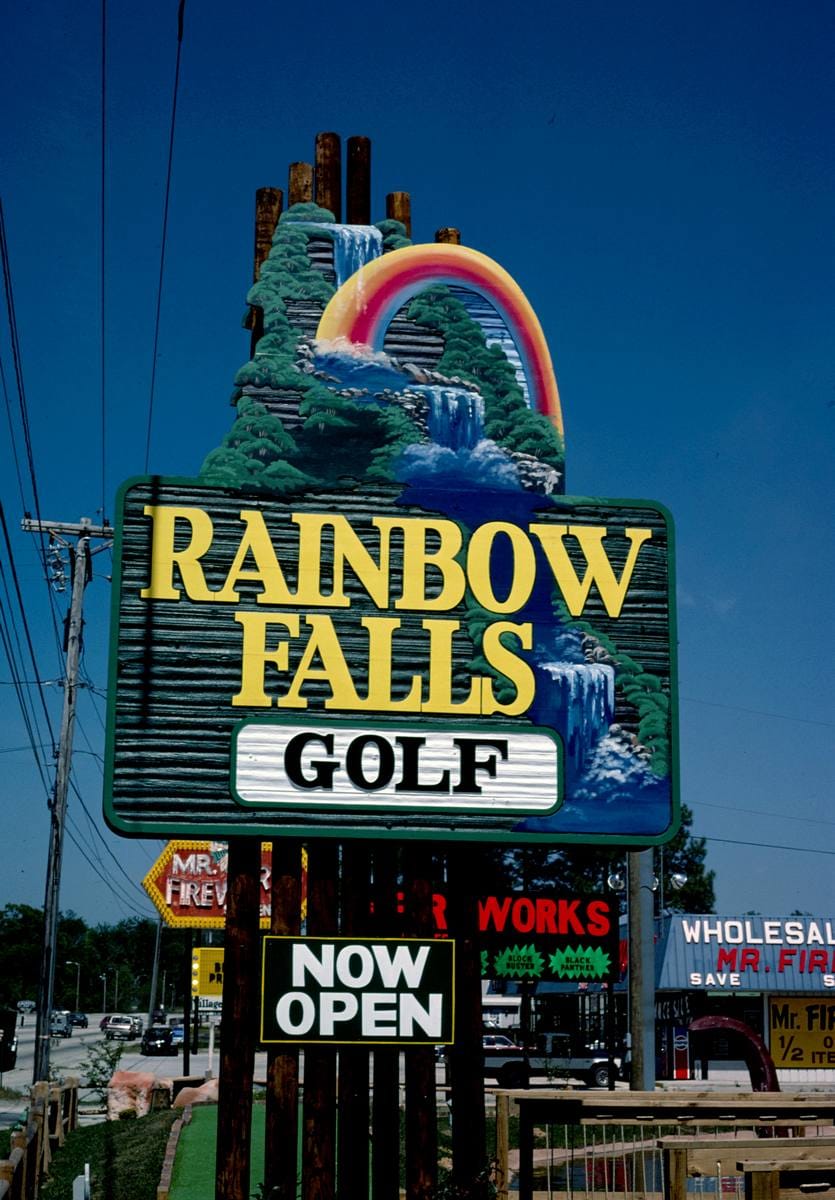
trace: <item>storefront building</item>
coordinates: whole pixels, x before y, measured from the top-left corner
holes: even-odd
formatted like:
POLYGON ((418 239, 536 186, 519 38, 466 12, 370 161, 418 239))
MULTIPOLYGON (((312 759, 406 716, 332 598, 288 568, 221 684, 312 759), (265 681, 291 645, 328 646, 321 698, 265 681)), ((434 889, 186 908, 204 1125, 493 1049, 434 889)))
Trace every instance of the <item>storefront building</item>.
POLYGON ((719 1029, 698 1039, 688 1033, 689 1024, 698 1017, 722 1017, 741 1022, 763 1041, 775 1064, 781 1085, 835 1082, 835 917, 792 916, 788 917, 689 915, 667 916, 656 945, 656 1058, 658 1079, 693 1078, 709 1073, 711 1066, 742 1059, 740 1034, 719 1029))

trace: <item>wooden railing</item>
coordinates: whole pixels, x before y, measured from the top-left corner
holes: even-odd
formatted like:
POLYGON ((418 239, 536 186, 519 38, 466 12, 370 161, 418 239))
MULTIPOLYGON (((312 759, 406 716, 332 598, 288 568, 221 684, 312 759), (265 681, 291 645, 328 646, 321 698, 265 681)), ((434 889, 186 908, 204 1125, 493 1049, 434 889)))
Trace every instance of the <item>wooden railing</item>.
MULTIPOLYGON (((710 1158, 710 1175, 735 1174, 739 1158, 746 1158, 745 1192, 776 1186, 773 1180, 790 1169, 786 1164, 819 1171, 823 1160, 835 1168, 832 1136, 797 1137, 792 1146, 781 1134, 824 1126, 828 1132, 835 1121, 835 1096, 827 1093, 609 1092, 592 1090, 582 1093, 556 1089, 497 1090, 497 1196, 508 1200, 511 1176, 509 1118, 511 1103, 519 1107, 518 1200, 532 1200, 534 1189, 534 1130, 556 1126, 577 1127, 589 1137, 589 1146, 554 1154, 554 1164, 566 1170, 577 1160, 585 1179, 585 1195, 595 1194, 598 1174, 605 1195, 628 1188, 633 1195, 663 1194, 669 1200, 685 1200, 688 1175, 704 1170, 704 1157, 710 1158), (738 1132, 734 1141, 701 1136, 699 1127, 724 1128, 738 1132), (770 1161, 770 1176, 754 1164, 761 1155, 770 1161), (660 1129, 678 1128, 678 1136, 658 1137, 660 1129), (652 1157, 658 1156, 659 1172, 652 1170, 652 1157), (630 1147, 624 1144, 624 1128, 629 1130, 630 1147), (758 1143, 757 1136, 769 1139, 758 1143)), ((555 1148, 564 1143, 561 1136, 549 1142, 555 1148)))
POLYGON ((54 1150, 63 1145, 66 1137, 78 1124, 79 1079, 69 1077, 61 1084, 37 1083, 32 1088, 26 1128, 12 1133, 10 1157, 6 1160, 0 1160, 0 1200, 36 1200, 41 1176, 47 1171, 54 1150))

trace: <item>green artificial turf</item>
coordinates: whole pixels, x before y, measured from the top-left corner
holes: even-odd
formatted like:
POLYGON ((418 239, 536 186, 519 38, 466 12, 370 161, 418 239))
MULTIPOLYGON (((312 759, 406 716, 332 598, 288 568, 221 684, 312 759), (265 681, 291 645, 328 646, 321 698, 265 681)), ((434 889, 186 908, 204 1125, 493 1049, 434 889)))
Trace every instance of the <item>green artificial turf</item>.
MULTIPOLYGON (((169 1200, 206 1200, 214 1195, 216 1174, 215 1169, 216 1156, 217 1106, 197 1106, 193 1109, 191 1122, 182 1129, 177 1149, 169 1200)), ((263 1178, 265 1106, 257 1103, 252 1112, 251 1173, 249 1193, 254 1196, 263 1178)))

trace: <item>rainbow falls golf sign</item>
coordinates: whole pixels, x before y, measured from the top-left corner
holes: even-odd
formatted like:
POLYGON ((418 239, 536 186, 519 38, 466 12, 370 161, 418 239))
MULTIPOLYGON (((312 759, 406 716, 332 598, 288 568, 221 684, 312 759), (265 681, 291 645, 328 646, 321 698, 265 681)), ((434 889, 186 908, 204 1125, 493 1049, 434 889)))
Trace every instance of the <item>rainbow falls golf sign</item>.
POLYGON ((136 834, 348 836, 483 839, 510 844, 608 840, 645 845, 666 840, 677 824, 675 687, 671 521, 659 504, 563 496, 562 430, 556 385, 539 323, 511 278, 483 255, 453 245, 400 247, 369 261, 332 293, 313 338, 294 329, 286 275, 305 282, 306 260, 289 254, 319 236, 320 212, 280 222, 268 264, 253 292, 263 305, 266 334, 239 378, 238 417, 223 446, 208 455, 199 479, 142 478, 124 484, 119 497, 105 809, 114 828, 136 834), (518 353, 512 366, 466 310, 463 295, 474 295, 500 317, 518 353), (435 367, 401 361, 387 349, 386 334, 406 321, 414 359, 435 346, 435 367))

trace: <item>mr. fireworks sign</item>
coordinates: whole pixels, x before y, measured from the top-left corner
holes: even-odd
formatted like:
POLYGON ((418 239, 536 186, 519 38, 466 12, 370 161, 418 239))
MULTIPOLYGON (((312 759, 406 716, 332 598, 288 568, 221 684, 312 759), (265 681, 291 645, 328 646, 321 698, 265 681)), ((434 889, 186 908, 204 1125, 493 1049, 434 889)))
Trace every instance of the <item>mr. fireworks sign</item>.
MULTIPOLYGON (((671 622, 672 552, 669 516, 655 503, 566 499, 558 494, 560 450, 558 398, 541 332, 514 283, 483 255, 448 246, 395 251, 371 266, 360 296, 347 283, 327 306, 306 373, 282 359, 279 375, 304 398, 294 416, 282 391, 282 421, 242 396, 241 433, 207 459, 203 481, 140 479, 121 489, 118 513, 106 813, 115 828, 132 833, 344 835, 479 838, 500 841, 662 842, 675 830, 675 686, 671 622), (455 277, 492 299, 521 346, 531 405, 501 420, 477 389, 423 383, 365 343, 345 353, 343 340, 375 342, 397 306, 431 282, 436 259, 444 281, 455 277), (324 483, 321 472, 341 455, 349 437, 353 478, 324 483), (299 447, 330 430, 334 437, 311 465, 299 447), (503 448, 507 421, 527 433, 516 449, 503 448), (352 304, 361 302, 375 318, 367 330, 352 304)), ((498 360, 490 351, 476 373, 486 394, 498 360)), ((494 379, 503 396, 519 386, 500 372, 494 379)), ((446 309, 428 313, 434 331, 450 319, 446 309)), ((463 326, 447 334, 451 346, 469 336, 463 326)))

